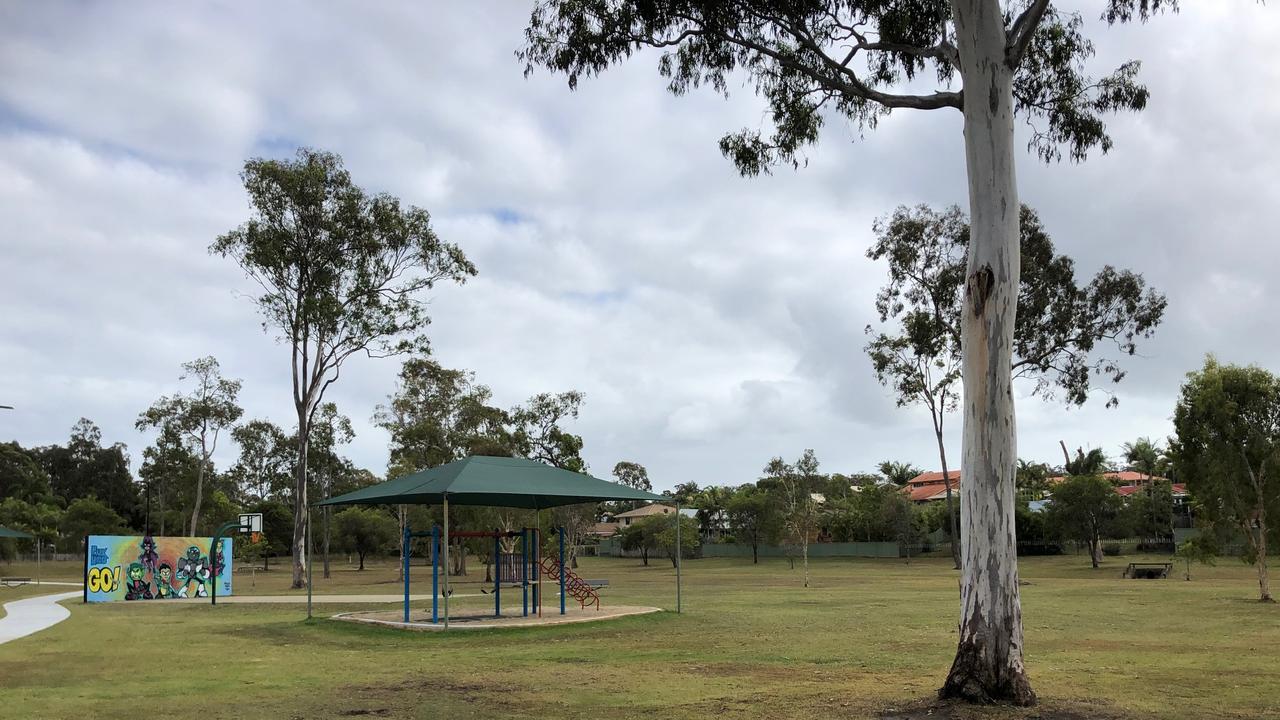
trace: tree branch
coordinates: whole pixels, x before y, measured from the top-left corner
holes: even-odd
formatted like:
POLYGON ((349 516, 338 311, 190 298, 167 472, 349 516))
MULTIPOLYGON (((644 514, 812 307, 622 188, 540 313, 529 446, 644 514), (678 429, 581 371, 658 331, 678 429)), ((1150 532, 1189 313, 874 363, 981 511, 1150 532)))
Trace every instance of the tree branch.
POLYGON ((1048 8, 1051 0, 1034 0, 1015 21, 1008 34, 1008 44, 1006 50, 1006 64, 1012 71, 1017 69, 1035 32, 1048 8))

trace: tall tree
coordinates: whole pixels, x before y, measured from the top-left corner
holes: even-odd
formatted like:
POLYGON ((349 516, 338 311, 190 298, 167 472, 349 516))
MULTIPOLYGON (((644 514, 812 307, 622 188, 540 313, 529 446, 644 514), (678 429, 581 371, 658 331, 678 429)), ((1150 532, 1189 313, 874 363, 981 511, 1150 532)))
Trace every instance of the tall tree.
POLYGON ((646 468, 641 464, 629 461, 619 461, 611 472, 620 484, 637 489, 652 492, 652 486, 646 468))
POLYGON ((1075 475, 1058 484, 1054 489, 1047 517, 1048 524, 1060 535, 1087 544, 1093 568, 1098 568, 1102 558, 1102 539, 1119 535, 1123 506, 1123 501, 1108 481, 1096 475, 1075 475))
POLYGON ((515 445, 520 455, 563 469, 584 473, 586 465, 581 456, 583 441, 581 437, 568 431, 562 425, 568 421, 576 420, 585 397, 583 393, 573 390, 555 394, 543 393, 533 396, 525 405, 515 407, 510 413, 515 445))
MULTIPOLYGON (((914 208, 901 207, 875 225, 877 240, 867 253, 869 258, 889 261, 889 281, 877 295, 876 306, 882 323, 893 321, 897 326, 892 332, 875 332, 867 348, 879 381, 894 388, 900 405, 920 404, 930 412, 943 470, 948 470, 942 422, 959 401, 965 258, 971 232, 966 218, 958 206, 940 212, 921 206, 914 208)), ((1070 404, 1083 404, 1091 394, 1091 375, 1103 375, 1116 383, 1125 376, 1119 360, 1096 353, 1100 344, 1111 343, 1122 356, 1135 354, 1138 340, 1150 336, 1162 318, 1167 303, 1163 295, 1147 287, 1142 275, 1105 266, 1087 285, 1078 286, 1072 259, 1055 253, 1053 243, 1034 212, 1024 205, 1021 210, 1019 249, 1024 269, 1019 284, 1013 346, 1013 377, 1033 380, 1035 393, 1050 397, 1059 392, 1070 404)), ((955 521, 949 524, 954 537, 955 521)))
POLYGON ((174 506, 182 502, 189 502, 194 493, 197 477, 201 472, 201 460, 192 450, 184 437, 174 424, 163 424, 153 444, 143 450, 143 462, 139 472, 144 482, 147 502, 145 530, 149 535, 153 526, 158 526, 160 536, 166 535, 168 515, 167 501, 173 501, 174 506), (152 519, 152 507, 154 503, 156 520, 152 519))
MULTIPOLYGON (((520 55, 529 73, 538 66, 566 74, 570 87, 645 48, 663 49, 659 70, 675 95, 705 85, 725 94, 733 73, 743 73, 770 106, 771 131, 745 129, 725 136, 719 146, 744 175, 756 175, 781 162, 799 166, 802 149, 817 141, 826 117, 836 116, 863 130, 894 109, 956 109, 962 113, 973 234, 966 271, 963 340, 964 417, 962 523, 966 539, 957 656, 941 694, 982 702, 1004 700, 1026 705, 1036 702, 1024 669, 1014 533, 1014 469, 1016 450, 1011 365, 1019 264, 1014 112, 1034 125, 1031 146, 1043 159, 1083 159, 1091 148, 1112 146, 1101 116, 1114 110, 1144 108, 1149 93, 1136 80, 1138 64, 1132 61, 1099 80, 1085 74, 1085 62, 1095 53, 1079 15, 1059 11, 1050 0, 811 0, 747 0, 729 3, 700 0, 539 0, 533 9, 520 55), (931 71, 941 87, 933 93, 915 94, 931 71)), ((1175 0, 1099 0, 1107 23, 1127 22, 1176 5, 1175 0)))
POLYGON ((877 468, 882 476, 888 481, 898 486, 904 486, 912 479, 923 473, 924 471, 908 462, 900 462, 887 460, 880 463, 877 468))
POLYGON ((1149 437, 1141 437, 1133 442, 1127 442, 1122 445, 1122 453, 1127 465, 1127 469, 1144 474, 1149 481, 1167 467, 1167 459, 1164 451, 1158 442, 1153 442, 1149 437))
POLYGON ((1175 439, 1172 450, 1179 476, 1187 479, 1188 489, 1199 500, 1203 515, 1213 523, 1237 527, 1247 540, 1246 558, 1256 565, 1260 601, 1274 602, 1269 583, 1267 556, 1269 536, 1275 533, 1267 518, 1280 511, 1280 378, 1257 366, 1223 365, 1210 355, 1201 370, 1189 374, 1174 412, 1175 439))
POLYGON ((239 457, 231 472, 238 485, 242 498, 260 501, 288 491, 293 471, 294 447, 288 434, 276 424, 264 419, 255 419, 234 428, 231 435, 239 447, 239 457))
POLYGON ((351 355, 385 356, 408 352, 416 346, 409 338, 423 331, 429 320, 420 294, 445 280, 461 283, 477 271, 458 246, 442 242, 431 228, 428 212, 416 207, 403 208, 398 199, 385 194, 370 195, 353 183, 339 155, 302 147, 294 160, 250 159, 240 174, 254 210, 249 221, 220 237, 210 246, 211 253, 234 259, 263 291, 255 300, 264 318, 264 328, 273 328, 290 347, 293 395, 297 424, 293 540, 293 588, 303 588, 306 551, 304 540, 307 504, 307 467, 311 425, 329 387, 338 379, 341 368, 351 355))
POLYGON ((751 545, 753 554, 753 564, 758 563, 759 545, 775 543, 781 533, 781 518, 778 512, 778 499, 766 491, 758 488, 754 485, 749 484, 740 487, 732 494, 727 504, 727 514, 729 526, 737 542, 751 545))
POLYGON ((199 462, 189 528, 189 535, 195 536, 200 515, 206 469, 212 467, 211 459, 216 450, 221 432, 230 428, 244 411, 236 402, 242 381, 222 378, 218 361, 212 357, 204 357, 184 364, 180 380, 193 382, 190 392, 162 397, 139 415, 136 425, 139 430, 169 427, 184 437, 199 454, 199 462))
POLYGON ((94 497, 107 504, 114 512, 130 521, 140 521, 137 487, 130 471, 130 460, 124 443, 115 443, 109 446, 103 446, 101 431, 96 424, 86 418, 80 418, 72 428, 67 446, 54 445, 32 449, 29 453, 49 476, 51 491, 67 503, 82 497, 94 497))
POLYGON ((24 448, 15 442, 0 443, 0 498, 16 498, 28 503, 37 504, 52 498, 52 493, 49 475, 24 448))
POLYGON ((775 488, 780 491, 784 526, 793 543, 800 548, 803 562, 804 587, 809 587, 810 581, 808 561, 808 546, 819 528, 821 509, 814 495, 814 487, 822 478, 818 471, 819 464, 813 450, 807 448, 795 464, 789 464, 779 457, 773 458, 765 467, 761 485, 768 488, 775 488))

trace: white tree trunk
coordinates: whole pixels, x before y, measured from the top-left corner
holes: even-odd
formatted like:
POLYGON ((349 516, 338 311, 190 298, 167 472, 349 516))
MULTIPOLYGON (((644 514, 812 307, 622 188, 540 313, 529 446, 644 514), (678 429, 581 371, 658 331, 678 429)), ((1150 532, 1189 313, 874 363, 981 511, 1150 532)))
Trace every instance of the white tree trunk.
POLYGON ((964 93, 964 134, 970 203, 971 225, 962 331, 962 370, 964 390, 961 503, 961 611, 957 655, 940 695, 978 702, 1008 702, 1027 706, 1037 701, 1025 673, 1014 520, 1015 496, 1016 432, 1011 369, 1013 333, 1020 268, 1019 245, 1019 203, 1016 187, 1012 89, 1013 71, 1005 62, 1006 34, 1000 0, 952 0, 964 93))
POLYGON ((198 522, 202 501, 202 493, 205 470, 208 463, 208 457, 206 449, 202 442, 201 453, 201 463, 198 469, 196 491, 191 519, 189 536, 194 537, 196 536, 198 522))
POLYGON ((309 430, 306 411, 300 411, 297 441, 298 454, 295 471, 295 505, 292 549, 293 571, 291 588, 298 589, 306 587, 306 556, 307 550, 305 540, 307 497, 307 459, 309 443, 309 430))

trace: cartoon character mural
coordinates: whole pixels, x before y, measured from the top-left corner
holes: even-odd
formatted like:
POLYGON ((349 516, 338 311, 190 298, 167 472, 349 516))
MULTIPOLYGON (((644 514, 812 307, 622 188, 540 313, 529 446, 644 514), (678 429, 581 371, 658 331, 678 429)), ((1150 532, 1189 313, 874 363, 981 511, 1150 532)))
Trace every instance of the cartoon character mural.
POLYGON ((183 597, 208 597, 214 582, 218 583, 218 595, 232 595, 232 537, 222 537, 210 560, 212 538, 131 536, 88 536, 87 543, 84 598, 86 602, 163 599, 183 597))
POLYGON ((189 547, 185 556, 178 561, 177 570, 177 578, 180 584, 179 597, 188 597, 188 593, 191 583, 195 584, 195 597, 206 597, 208 593, 205 586, 210 581, 211 573, 208 558, 203 556, 199 547, 193 545, 189 547))

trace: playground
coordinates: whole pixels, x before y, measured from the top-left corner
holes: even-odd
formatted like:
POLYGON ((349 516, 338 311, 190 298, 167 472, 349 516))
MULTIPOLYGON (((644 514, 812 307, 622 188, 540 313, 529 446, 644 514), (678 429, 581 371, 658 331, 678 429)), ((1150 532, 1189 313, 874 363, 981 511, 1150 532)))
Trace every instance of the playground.
MULTIPOLYGON (((385 595, 394 600, 378 606, 317 602, 313 621, 304 620, 305 593, 288 590, 288 571, 258 572, 255 588, 237 575, 237 598, 294 596, 294 604, 118 603, 87 605, 65 601, 71 618, 39 634, 0 646, 5 708, 14 717, 69 718, 135 717, 141 708, 165 707, 179 698, 208 717, 577 718, 614 717, 858 718, 923 717, 954 652, 956 577, 945 560, 822 560, 812 563, 813 587, 806 590, 784 560, 707 559, 684 564, 684 613, 663 612, 574 625, 475 632, 407 632, 328 619, 341 612, 397 611, 397 561, 391 557, 363 572, 339 564, 329 581, 316 575, 315 595, 385 595)), ((928 718, 1254 718, 1279 716, 1280 609, 1251 601, 1252 569, 1234 561, 1194 570, 1194 579, 1132 580, 1121 577, 1132 558, 1115 557, 1093 572, 1085 555, 1022 559, 1028 659, 1044 705, 1027 714, 1005 709, 941 708, 928 718)), ((672 607, 674 572, 669 561, 644 567, 637 559, 583 558, 581 574, 611 580, 601 592, 602 606, 672 607)), ((460 616, 492 610, 492 598, 479 592, 482 574, 455 585, 454 609, 460 616)), ((67 563, 46 569, 50 577, 73 581, 81 568, 67 563)), ((414 612, 429 612, 429 600, 415 600, 414 612)))

